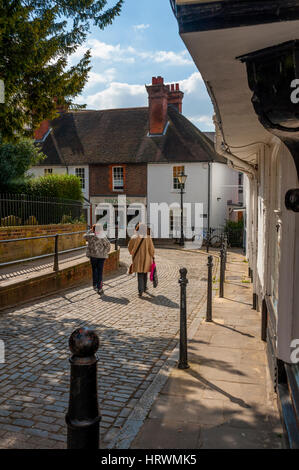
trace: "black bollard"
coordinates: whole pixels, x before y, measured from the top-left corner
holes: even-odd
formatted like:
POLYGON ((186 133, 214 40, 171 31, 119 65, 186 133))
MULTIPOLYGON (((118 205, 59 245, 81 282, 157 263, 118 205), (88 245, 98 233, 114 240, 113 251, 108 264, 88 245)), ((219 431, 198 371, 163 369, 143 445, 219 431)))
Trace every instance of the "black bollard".
POLYGON ((227 260, 227 253, 228 241, 227 234, 225 234, 224 241, 224 273, 225 275, 227 260))
POLYGON ((225 263, 224 252, 223 247, 220 251, 220 280, 219 293, 219 297, 222 298, 224 297, 224 283, 225 267, 225 263))
POLYGON ((56 234, 55 237, 54 257, 54 262, 53 271, 58 272, 59 268, 58 255, 58 234, 56 234))
POLYGON ((186 285, 188 284, 187 275, 187 268, 180 268, 180 277, 179 281, 180 287, 180 353, 178 367, 180 369, 185 369, 189 368, 187 354, 187 319, 186 296, 186 285))
POLYGON ((71 367, 70 390, 69 407, 66 415, 67 431, 67 449, 99 449, 99 426, 101 418, 98 407, 97 386, 97 359, 95 354, 99 346, 99 339, 96 333, 92 330, 85 328, 81 328, 74 331, 70 337, 69 341, 69 345, 72 355, 70 359, 71 367))
POLYGON ((207 302, 206 321, 208 322, 212 322, 212 276, 213 260, 213 256, 209 256, 208 259, 208 265, 207 263, 208 269, 208 274, 207 293, 207 302))
POLYGON ((206 252, 209 253, 210 243, 211 235, 211 231, 212 230, 208 229, 207 234, 207 243, 206 252))
POLYGON ((115 227, 115 251, 119 250, 118 249, 118 227, 115 227))

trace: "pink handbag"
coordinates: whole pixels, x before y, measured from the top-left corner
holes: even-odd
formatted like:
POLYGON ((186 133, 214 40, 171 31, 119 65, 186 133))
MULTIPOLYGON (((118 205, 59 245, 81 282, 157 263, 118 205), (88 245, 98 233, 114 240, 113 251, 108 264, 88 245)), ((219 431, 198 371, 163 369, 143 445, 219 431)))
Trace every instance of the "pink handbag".
POLYGON ((150 281, 152 281, 153 283, 154 277, 154 273, 156 266, 154 259, 151 265, 150 276, 150 281))

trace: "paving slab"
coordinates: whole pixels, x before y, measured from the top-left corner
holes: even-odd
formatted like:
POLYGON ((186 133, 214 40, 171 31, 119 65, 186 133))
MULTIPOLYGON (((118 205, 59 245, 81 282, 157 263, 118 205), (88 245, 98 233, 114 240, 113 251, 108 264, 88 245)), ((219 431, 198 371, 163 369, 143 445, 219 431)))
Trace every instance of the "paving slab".
POLYGON ((158 396, 138 434, 131 444, 131 448, 159 448, 165 444, 173 448, 205 449, 275 449, 283 447, 282 428, 267 364, 265 343, 260 339, 261 318, 259 313, 252 309, 252 286, 247 275, 247 266, 242 255, 235 252, 228 254, 227 267, 230 274, 225 285, 225 299, 214 298, 213 307, 213 322, 209 323, 202 321, 192 339, 188 344, 189 369, 184 370, 174 369, 168 380, 158 396), (190 437, 190 428, 195 433, 190 437))

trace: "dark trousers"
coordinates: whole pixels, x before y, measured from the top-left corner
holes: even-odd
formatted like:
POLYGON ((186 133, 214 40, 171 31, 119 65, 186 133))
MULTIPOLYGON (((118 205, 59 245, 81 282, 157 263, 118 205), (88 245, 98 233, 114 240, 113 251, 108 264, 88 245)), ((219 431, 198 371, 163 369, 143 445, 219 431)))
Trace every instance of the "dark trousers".
POLYGON ((141 293, 145 292, 147 285, 147 273, 137 273, 138 277, 138 289, 139 293, 141 293))
POLYGON ((102 288, 102 284, 103 270, 105 259, 103 258, 97 258, 91 257, 90 259, 92 267, 93 285, 93 287, 96 287, 100 289, 102 288))

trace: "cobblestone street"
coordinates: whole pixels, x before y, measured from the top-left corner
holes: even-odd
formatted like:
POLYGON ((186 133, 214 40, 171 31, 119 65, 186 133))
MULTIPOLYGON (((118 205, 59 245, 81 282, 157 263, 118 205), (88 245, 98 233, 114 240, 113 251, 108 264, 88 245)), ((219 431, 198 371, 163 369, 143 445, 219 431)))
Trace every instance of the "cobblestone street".
POLYGON ((168 249, 156 249, 156 258, 160 285, 155 290, 149 285, 149 293, 139 300, 137 293, 137 278, 126 274, 129 258, 126 248, 120 250, 122 266, 118 274, 104 281, 105 294, 101 299, 89 285, 73 289, 5 311, 0 314, 0 339, 5 342, 5 364, 0 364, 0 448, 66 448, 66 427, 64 419, 68 404, 69 386, 68 338, 74 329, 84 326, 95 329, 101 339, 98 354, 99 403, 102 416, 101 427, 102 446, 107 446, 119 431, 142 395, 152 382, 176 345, 179 326, 179 268, 185 266, 188 270, 188 323, 192 322, 204 300, 206 285, 207 258, 204 254, 168 249))

